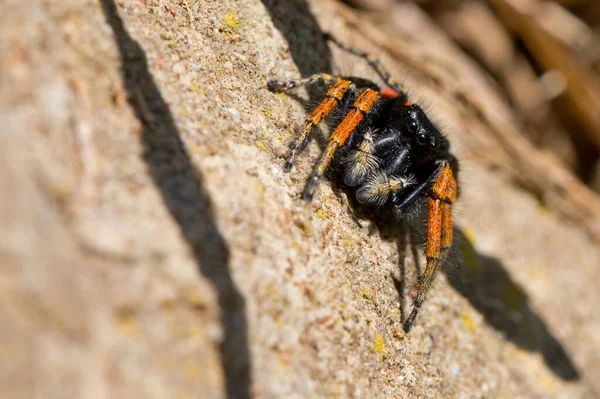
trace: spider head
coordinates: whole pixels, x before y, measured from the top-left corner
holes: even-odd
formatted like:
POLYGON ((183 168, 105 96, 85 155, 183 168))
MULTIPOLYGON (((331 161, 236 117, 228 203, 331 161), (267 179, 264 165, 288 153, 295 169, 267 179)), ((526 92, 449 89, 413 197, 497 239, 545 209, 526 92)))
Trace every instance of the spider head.
POLYGON ((413 104, 404 106, 399 118, 401 122, 402 126, 400 127, 402 131, 410 141, 416 156, 417 163, 426 163, 443 156, 449 152, 449 142, 440 132, 438 128, 432 123, 420 106, 413 104))

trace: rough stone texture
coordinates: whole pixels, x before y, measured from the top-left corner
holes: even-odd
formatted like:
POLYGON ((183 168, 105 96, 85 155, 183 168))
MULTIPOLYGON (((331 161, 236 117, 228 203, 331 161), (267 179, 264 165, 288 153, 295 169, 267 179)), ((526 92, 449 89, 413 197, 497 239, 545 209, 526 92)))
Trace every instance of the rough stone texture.
MULTIPOLYGON (((378 53, 377 46, 353 32, 332 1, 221 0, 143 1, 84 0, 30 1, 7 0, 0 7, 0 119, 0 298, 1 344, 0 387, 4 397, 102 398, 107 397, 293 398, 336 397, 570 398, 593 397, 600 388, 599 250, 578 226, 570 226, 498 172, 469 161, 469 136, 449 97, 411 70, 389 60, 393 71, 403 71, 411 86, 427 94, 454 131, 450 137, 464 161, 454 254, 437 280, 412 332, 406 336, 401 329, 402 309, 407 310, 417 273, 419 238, 383 238, 365 219, 357 223, 343 196, 325 182, 311 206, 298 198, 318 146, 312 145, 291 174, 282 173, 282 160, 305 113, 300 100, 265 91, 266 79, 333 70, 370 76, 359 60, 327 48, 320 38, 321 29, 335 31, 339 38, 378 53)), ((414 41, 415 53, 425 45, 414 41)))

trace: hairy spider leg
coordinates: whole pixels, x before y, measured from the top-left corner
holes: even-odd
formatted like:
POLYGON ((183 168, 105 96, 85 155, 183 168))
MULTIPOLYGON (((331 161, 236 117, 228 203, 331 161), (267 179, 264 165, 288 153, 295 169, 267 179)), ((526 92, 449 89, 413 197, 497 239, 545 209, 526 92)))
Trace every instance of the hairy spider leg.
POLYGON ((451 203, 446 202, 442 202, 442 217, 441 242, 441 246, 440 257, 442 260, 446 258, 448 254, 450 248, 452 244, 453 231, 452 220, 452 207, 451 203))
POLYGON ((326 148, 315 166, 311 175, 308 179, 304 189, 303 196, 304 200, 308 202, 312 200, 318 181, 323 175, 337 149, 343 145, 355 129, 374 105, 379 96, 377 91, 367 88, 358 97, 353 104, 350 110, 331 135, 326 148))
POLYGON ((376 131, 372 129, 368 129, 364 134, 364 136, 357 149, 349 152, 345 160, 346 170, 344 174, 344 183, 349 186, 353 187, 363 182, 368 176, 378 165, 379 160, 374 154, 374 134, 376 131))
POLYGON ((379 58, 366 52, 355 49, 337 40, 335 37, 328 33, 324 33, 325 39, 332 42, 341 49, 366 60, 368 64, 372 67, 388 86, 392 88, 395 91, 385 90, 386 89, 381 90, 381 95, 386 98, 390 99, 401 95, 407 98, 406 89, 403 83, 394 77, 385 67, 379 58))
POLYGON ((359 202, 364 204, 367 203, 377 206, 383 206, 392 193, 402 190, 413 183, 413 180, 411 176, 406 177, 400 176, 392 176, 379 172, 371 176, 356 192, 356 197, 359 202))
POLYGON ((429 289, 433 280, 437 267, 446 257, 452 242, 452 222, 451 207, 457 196, 457 184, 449 163, 446 163, 442 169, 434 185, 429 194, 428 203, 427 243, 426 252, 426 268, 421 278, 416 299, 413 306, 413 310, 404 324, 404 331, 408 333, 415 319, 429 289))
POLYGON ((306 78, 301 79, 297 81, 292 80, 288 81, 271 80, 267 82, 268 89, 274 92, 284 92, 291 89, 298 87, 308 86, 319 83, 326 85, 330 85, 340 80, 342 78, 325 73, 318 73, 310 76, 306 78))
POLYGON ((341 101, 344 95, 349 88, 353 91, 353 85, 351 81, 325 74, 316 74, 299 81, 280 81, 272 80, 267 83, 269 89, 273 91, 280 92, 296 87, 310 85, 320 82, 327 84, 333 83, 329 88, 325 97, 317 107, 308 115, 303 124, 302 129, 284 165, 284 172, 290 172, 296 159, 296 158, 306 146, 313 127, 318 125, 341 101))

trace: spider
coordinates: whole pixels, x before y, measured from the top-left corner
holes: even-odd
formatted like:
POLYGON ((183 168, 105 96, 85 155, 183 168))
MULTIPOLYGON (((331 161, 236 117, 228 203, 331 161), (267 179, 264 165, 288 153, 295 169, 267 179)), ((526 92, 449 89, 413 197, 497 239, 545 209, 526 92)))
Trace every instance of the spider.
POLYGON ((409 332, 434 278, 436 270, 445 259, 452 244, 452 205, 457 196, 458 186, 457 182, 458 162, 450 152, 449 143, 419 105, 410 101, 404 87, 398 80, 394 79, 378 59, 367 53, 351 48, 325 33, 325 39, 333 43, 343 50, 362 58, 372 67, 388 87, 380 87, 371 81, 354 77, 342 77, 321 73, 296 81, 271 80, 267 84, 268 89, 275 92, 283 92, 297 87, 321 84, 328 87, 325 97, 308 116, 284 166, 286 173, 291 170, 297 157, 306 146, 311 130, 330 114, 330 124, 333 130, 321 155, 305 185, 302 198, 309 203, 312 199, 319 182, 329 167, 341 171, 341 184, 355 195, 357 201, 392 223, 413 219, 420 209, 427 209, 426 267, 420 279, 418 290, 411 313, 403 325, 404 332, 409 332))

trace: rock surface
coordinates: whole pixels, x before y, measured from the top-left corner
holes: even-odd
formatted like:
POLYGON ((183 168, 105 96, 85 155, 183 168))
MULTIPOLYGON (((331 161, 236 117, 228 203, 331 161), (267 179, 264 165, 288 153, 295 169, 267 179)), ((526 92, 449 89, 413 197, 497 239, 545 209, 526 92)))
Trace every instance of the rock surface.
MULTIPOLYGON (((1 5, 0 38, 0 193, 0 341, 4 360, 0 366, 0 387, 5 397, 98 398, 110 397, 285 398, 343 397, 550 398, 596 397, 600 386, 599 250, 582 228, 568 224, 500 172, 468 159, 475 152, 470 133, 485 126, 453 105, 453 97, 401 61, 391 59, 377 45, 358 34, 333 1, 217 0, 162 1, 106 0, 8 1, 1 5), (293 78, 319 71, 371 76, 360 60, 326 47, 320 31, 333 31, 340 39, 382 55, 392 70, 405 76, 416 94, 424 93, 451 130, 450 137, 464 164, 454 252, 437 279, 411 334, 403 333, 400 321, 410 302, 410 288, 416 286, 420 238, 384 237, 365 220, 357 221, 342 195, 325 182, 310 206, 298 198, 319 146, 312 143, 293 172, 284 175, 281 165, 295 130, 305 116, 301 98, 272 94, 264 88, 268 78, 293 78)), ((402 40, 419 55, 428 46, 417 39, 428 29, 426 20, 406 19, 423 29, 402 40)))

